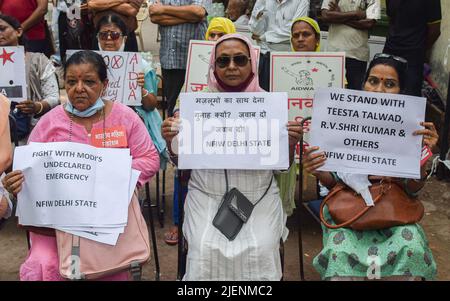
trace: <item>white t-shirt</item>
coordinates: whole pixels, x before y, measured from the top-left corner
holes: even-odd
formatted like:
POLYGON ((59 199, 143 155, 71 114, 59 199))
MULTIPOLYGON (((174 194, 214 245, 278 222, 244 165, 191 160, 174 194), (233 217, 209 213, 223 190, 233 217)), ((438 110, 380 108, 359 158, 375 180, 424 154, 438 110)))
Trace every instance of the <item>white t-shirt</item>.
MULTIPOLYGON (((368 30, 360 30, 344 24, 330 24, 328 38, 328 51, 345 51, 347 57, 357 59, 363 61, 369 61, 368 30)), ((346 12, 358 10, 366 10, 366 19, 372 19, 376 20, 380 19, 381 12, 380 11, 380 0, 340 0, 338 4, 339 7, 342 12, 346 12)), ((329 3, 336 0, 323 0, 321 9, 329 9, 329 3)))

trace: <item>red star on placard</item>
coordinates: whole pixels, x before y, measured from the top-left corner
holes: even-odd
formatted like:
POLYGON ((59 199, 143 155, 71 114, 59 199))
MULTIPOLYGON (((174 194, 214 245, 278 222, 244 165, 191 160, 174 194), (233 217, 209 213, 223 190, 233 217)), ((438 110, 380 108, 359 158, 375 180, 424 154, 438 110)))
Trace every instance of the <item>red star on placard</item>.
POLYGON ((7 53, 5 49, 3 49, 3 53, 0 56, 1 59, 3 59, 3 64, 4 66, 7 61, 10 61, 14 63, 13 59, 12 61, 12 55, 16 52, 7 53))
POLYGON ((318 72, 320 70, 318 68, 314 68, 313 67, 312 72, 318 72))

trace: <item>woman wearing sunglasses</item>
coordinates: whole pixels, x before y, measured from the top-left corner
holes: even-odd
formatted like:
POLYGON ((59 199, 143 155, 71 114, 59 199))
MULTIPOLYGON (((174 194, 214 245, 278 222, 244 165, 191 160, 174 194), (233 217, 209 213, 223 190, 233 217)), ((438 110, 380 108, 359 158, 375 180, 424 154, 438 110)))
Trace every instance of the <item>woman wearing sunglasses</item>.
MULTIPOLYGON (((211 20, 208 27, 207 31, 205 35, 205 40, 212 41, 216 41, 223 36, 227 34, 235 33, 236 31, 235 27, 232 21, 226 18, 220 17, 216 17, 211 20)), ((177 174, 175 171, 174 180, 173 209, 173 217, 174 225, 164 235, 164 241, 169 245, 176 245, 178 242, 178 201, 178 189, 180 189, 180 180, 179 182, 177 174)), ((183 191, 182 195, 184 199, 187 192, 187 188, 184 184, 181 188, 183 191)), ((185 86, 182 87, 181 91, 185 91, 185 86)))
MULTIPOLYGON (((349 228, 329 229, 322 225, 323 233, 323 248, 312 264, 321 275, 322 279, 331 280, 362 280, 367 279, 369 271, 375 267, 369 256, 376 258, 375 264, 379 274, 374 277, 379 277, 383 280, 404 280, 433 279, 436 275, 436 265, 424 232, 421 226, 417 223, 376 230, 355 231, 349 228)), ((391 93, 396 94, 403 93, 405 86, 405 78, 407 65, 404 59, 390 55, 377 54, 370 64, 364 80, 363 90, 372 92, 391 93)), ((324 163, 326 159, 324 153, 319 151, 318 147, 310 147, 305 153, 304 168, 315 176, 326 186, 331 190, 339 181, 351 186, 355 181, 355 175, 317 171, 324 163)), ((421 180, 392 178, 367 175, 363 177, 374 183, 381 180, 395 181, 410 197, 415 197, 424 185, 427 177, 425 165, 421 166, 421 180)), ((423 144, 428 146, 432 151, 438 140, 438 134, 432 122, 425 122, 420 125, 426 128, 416 131, 413 135, 423 135, 423 144)), ((324 219, 334 223, 326 207, 324 211, 324 219)))
MULTIPOLYGON (((278 189, 272 180, 274 170, 227 170, 226 175, 224 170, 192 170, 185 204, 184 233, 188 246, 187 265, 184 280, 280 280, 282 276, 279 248, 280 240, 287 238, 286 217, 282 208, 278 189), (229 187, 237 187, 253 204, 262 196, 264 196, 254 208, 250 219, 244 225, 233 241, 229 241, 212 223, 226 189, 225 178, 227 174, 229 187)), ((220 38, 211 53, 207 92, 260 92, 265 91, 259 87, 255 53, 252 49, 251 42, 244 36, 237 34, 231 34, 220 38)), ((163 122, 162 132, 169 145, 178 133, 178 113, 173 118, 169 118, 163 122)), ((291 159, 294 154, 294 147, 302 134, 300 124, 290 121, 287 127, 289 137, 289 150, 291 159)))
MULTIPOLYGON (((122 19, 115 14, 110 14, 102 17, 98 22, 96 33, 98 40, 98 46, 101 51, 124 51, 127 35, 128 34, 126 25, 122 19)), ((140 72, 138 76, 138 83, 142 88, 142 108, 146 111, 151 111, 157 106, 157 88, 158 82, 155 71, 148 63, 143 60, 144 70, 146 72, 140 72)))

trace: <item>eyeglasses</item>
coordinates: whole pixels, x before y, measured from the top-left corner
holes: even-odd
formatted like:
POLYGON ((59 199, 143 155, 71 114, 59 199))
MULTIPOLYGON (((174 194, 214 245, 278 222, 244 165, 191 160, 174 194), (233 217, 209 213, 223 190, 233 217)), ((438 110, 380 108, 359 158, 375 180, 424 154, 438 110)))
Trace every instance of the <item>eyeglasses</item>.
POLYGON ((216 65, 220 68, 225 68, 230 65, 231 61, 233 60, 233 61, 237 66, 242 67, 246 66, 251 59, 248 56, 244 55, 237 55, 235 56, 221 56, 217 58, 216 59, 216 65))
POLYGON ((403 64, 407 65, 407 60, 401 57, 385 53, 379 53, 374 55, 374 59, 382 58, 386 58, 395 60, 403 64))
POLYGON ((98 38, 101 40, 107 40, 109 36, 111 39, 112 40, 116 40, 120 38, 123 34, 119 32, 113 31, 108 31, 106 32, 99 32, 98 34, 98 38))
POLYGON ((391 79, 381 79, 375 76, 369 76, 366 82, 372 86, 375 87, 379 86, 380 83, 383 82, 383 86, 387 89, 391 89, 399 87, 399 83, 397 80, 391 79))

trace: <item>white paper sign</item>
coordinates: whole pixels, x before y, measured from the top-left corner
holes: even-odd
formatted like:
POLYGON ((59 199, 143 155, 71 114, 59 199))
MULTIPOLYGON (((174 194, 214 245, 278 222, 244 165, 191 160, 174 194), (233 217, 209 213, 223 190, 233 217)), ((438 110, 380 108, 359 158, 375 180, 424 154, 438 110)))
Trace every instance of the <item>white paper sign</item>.
MULTIPOLYGON (((288 95, 288 100, 289 120, 301 122, 305 118, 311 116, 315 89, 333 87, 340 88, 344 88, 345 64, 345 52, 271 52, 271 62, 270 91, 275 92, 287 91, 288 95)), ((308 147, 310 138, 309 134, 310 130, 310 121, 308 120, 303 123, 304 134, 303 141, 304 148, 308 147)), ((300 152, 299 145, 297 143, 296 154, 296 158, 298 161, 300 152)))
MULTIPOLYGON (((141 88, 137 82, 139 72, 143 70, 141 54, 133 52, 95 51, 100 54, 101 54, 108 68, 108 86, 101 98, 107 100, 116 101, 129 106, 140 106, 142 101, 141 88)), ((81 50, 69 50, 65 52, 69 58, 74 53, 81 50)))
POLYGON ((24 48, 21 46, 17 47, 0 47, 0 93, 7 97, 10 101, 20 102, 27 99, 27 89, 26 77, 24 48))
POLYGON ((254 93, 180 93, 180 117, 182 122, 179 137, 179 169, 287 169, 289 165, 288 134, 286 126, 288 121, 287 102, 287 93, 275 93, 258 92, 254 93))
MULTIPOLYGON (((210 62, 210 58, 212 50, 216 42, 214 41, 194 40, 190 40, 188 54, 186 75, 185 77, 184 92, 199 92, 203 90, 207 85, 207 78, 210 62)), ((259 61, 260 46, 253 46, 253 52, 254 50, 259 61)))
POLYGON ((69 142, 55 142, 53 143, 32 143, 26 146, 16 148, 14 158, 14 170, 22 170, 25 180, 21 191, 18 196, 19 223, 25 225, 49 225, 82 226, 124 225, 127 221, 129 186, 131 175, 131 157, 128 149, 96 148, 89 145, 69 142))
POLYGON ((326 164, 319 170, 386 176, 413 178, 420 178, 420 164, 422 136, 412 136, 413 132, 422 128, 419 123, 424 120, 426 103, 425 98, 394 94, 376 93, 342 89, 326 89, 318 89, 315 95, 311 131, 311 146, 319 146, 327 155, 326 164))

